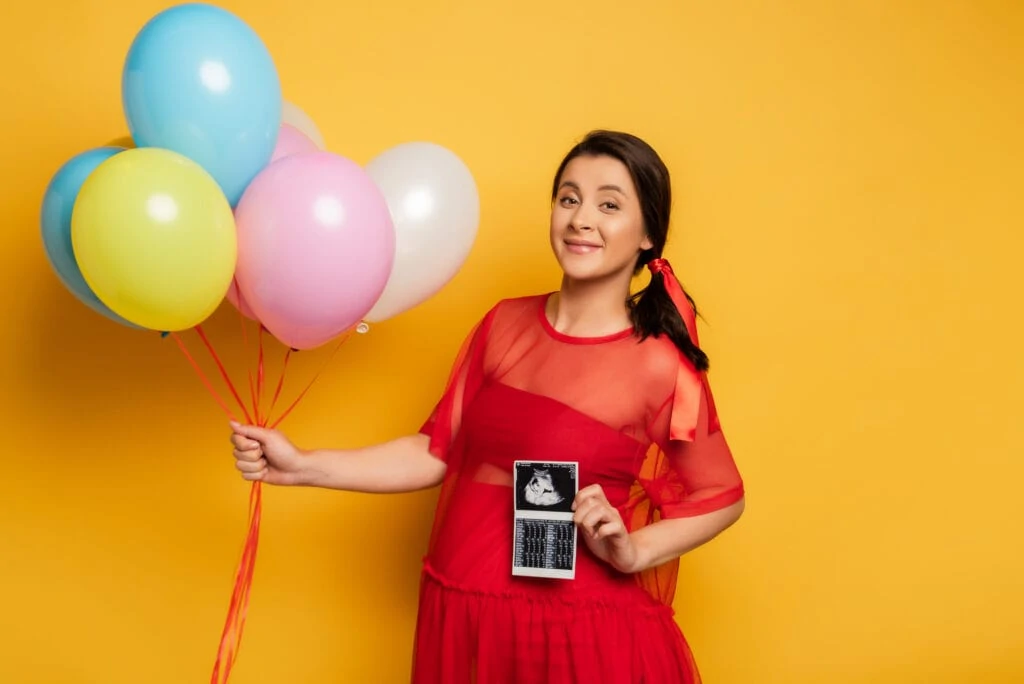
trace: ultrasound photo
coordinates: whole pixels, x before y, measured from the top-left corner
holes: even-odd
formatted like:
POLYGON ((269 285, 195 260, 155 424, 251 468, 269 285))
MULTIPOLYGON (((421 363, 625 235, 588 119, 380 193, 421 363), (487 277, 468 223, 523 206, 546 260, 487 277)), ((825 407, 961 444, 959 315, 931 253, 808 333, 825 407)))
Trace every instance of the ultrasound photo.
POLYGON ((578 490, 577 483, 577 463, 551 462, 515 462, 516 509, 524 511, 553 511, 571 513, 573 501, 578 490))
POLYGON ((516 576, 562 579, 574 579, 577 537, 572 510, 572 503, 578 490, 578 464, 574 462, 532 462, 516 461, 514 483, 515 492, 514 529, 512 573, 516 576))

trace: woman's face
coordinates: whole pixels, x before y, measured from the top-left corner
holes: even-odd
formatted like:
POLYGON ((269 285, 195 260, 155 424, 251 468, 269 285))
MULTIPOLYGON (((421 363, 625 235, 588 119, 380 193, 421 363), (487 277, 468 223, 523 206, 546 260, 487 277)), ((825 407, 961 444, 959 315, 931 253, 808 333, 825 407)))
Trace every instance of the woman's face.
POLYGON ((572 160, 563 171, 551 212, 550 241, 556 258, 568 278, 582 281, 621 276, 631 278, 639 252, 652 248, 652 244, 644 229, 640 199, 625 165, 616 159, 606 156, 579 156, 572 160))

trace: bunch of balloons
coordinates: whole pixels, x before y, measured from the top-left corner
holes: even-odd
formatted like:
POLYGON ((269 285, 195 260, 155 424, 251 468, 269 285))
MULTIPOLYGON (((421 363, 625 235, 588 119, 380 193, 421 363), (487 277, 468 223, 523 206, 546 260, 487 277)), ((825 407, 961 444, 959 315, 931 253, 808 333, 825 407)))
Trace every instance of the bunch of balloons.
POLYGON ((228 11, 208 4, 185 4, 166 9, 147 22, 133 40, 122 71, 122 103, 132 140, 87 150, 66 161, 48 184, 41 211, 42 235, 48 259, 63 284, 84 304, 122 325, 165 332, 185 330, 204 322, 225 298, 291 349, 318 347, 363 321, 379 322, 414 307, 435 294, 457 273, 473 245, 479 222, 479 200, 474 179, 465 164, 451 151, 431 142, 405 143, 383 152, 364 166, 326 149, 316 124, 298 107, 283 100, 279 76, 267 46, 247 24, 228 11))

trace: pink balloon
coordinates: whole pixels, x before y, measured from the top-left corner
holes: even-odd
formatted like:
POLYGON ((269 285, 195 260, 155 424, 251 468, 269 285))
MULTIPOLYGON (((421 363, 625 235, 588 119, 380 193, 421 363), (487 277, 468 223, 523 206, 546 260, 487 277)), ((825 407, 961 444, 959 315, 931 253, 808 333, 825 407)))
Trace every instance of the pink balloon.
MULTIPOLYGON (((272 155, 270 162, 289 156, 306 153, 317 152, 320 148, 307 136, 297 129, 287 124, 282 124, 280 128, 277 143, 272 155)), ((239 298, 240 293, 233 282, 226 295, 227 300, 246 317, 252 320, 258 320, 256 315, 243 297, 239 298)))
POLYGON ((281 342, 298 350, 318 347, 361 321, 380 297, 390 275, 395 255, 395 232, 386 201, 374 182, 357 163, 330 152, 292 154, 271 163, 253 179, 237 206, 238 255, 236 273, 242 296, 258 319, 281 342))
POLYGON ((296 154, 310 153, 319 151, 318 146, 312 140, 297 129, 287 124, 281 124, 279 131, 278 139, 270 161, 272 162, 282 158, 296 154))

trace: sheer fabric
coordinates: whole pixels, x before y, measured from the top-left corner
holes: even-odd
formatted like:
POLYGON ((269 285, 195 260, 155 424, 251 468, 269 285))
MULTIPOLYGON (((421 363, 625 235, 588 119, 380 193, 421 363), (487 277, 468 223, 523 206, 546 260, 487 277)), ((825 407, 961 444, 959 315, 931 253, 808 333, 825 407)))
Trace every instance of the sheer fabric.
POLYGON ((595 559, 580 541, 576 580, 532 580, 511 577, 512 463, 515 459, 579 461, 579 488, 598 482, 632 531, 659 519, 700 515, 734 504, 744 495, 742 481, 722 431, 706 376, 697 372, 666 337, 641 340, 630 330, 602 337, 573 337, 557 332, 544 315, 547 295, 506 300, 493 307, 468 336, 456 360, 446 390, 421 431, 430 436, 430 451, 447 464, 424 568, 414 678, 418 682, 604 682, 698 682, 699 677, 683 637, 670 616, 678 561, 630 577, 595 559))

